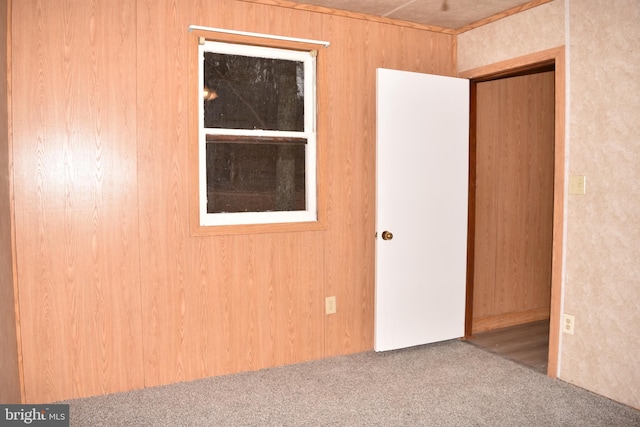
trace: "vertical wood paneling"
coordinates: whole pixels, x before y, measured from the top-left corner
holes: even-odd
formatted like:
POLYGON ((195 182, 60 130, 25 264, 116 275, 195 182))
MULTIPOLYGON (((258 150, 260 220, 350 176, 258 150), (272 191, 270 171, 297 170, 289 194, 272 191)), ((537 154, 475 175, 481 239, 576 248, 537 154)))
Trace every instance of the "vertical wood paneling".
MULTIPOLYGON (((476 168, 476 191, 474 269, 473 318, 481 318, 493 315, 495 308, 497 238, 495 215, 497 211, 499 184, 498 178, 500 164, 498 160, 500 149, 498 144, 500 126, 486 126, 487 117, 493 118, 498 117, 503 113, 504 107, 499 103, 478 103, 477 114, 477 129, 483 129, 482 133, 477 131, 476 168)), ((503 93, 500 86, 477 84, 477 99, 502 99, 503 93)))
POLYGON ((372 349, 373 342, 375 147, 375 68, 386 67, 453 76, 453 36, 381 23, 229 0, 62 0, 25 0, 15 8, 13 50, 20 52, 13 65, 17 260, 23 333, 25 385, 27 401, 51 401, 256 369, 372 349), (218 27, 332 41, 332 47, 321 50, 318 59, 320 210, 326 228, 310 231, 208 236, 192 236, 189 225, 190 145, 195 143, 189 128, 189 52, 189 24, 218 27), (324 315, 324 298, 335 294, 339 312, 329 316, 324 315))
POLYGON ((366 248, 372 245, 367 241, 366 230, 371 230, 371 243, 373 235, 371 219, 371 188, 362 185, 363 175, 375 165, 365 153, 365 148, 371 144, 371 133, 366 134, 365 122, 368 118, 367 102, 375 103, 375 99, 370 97, 375 91, 367 92, 372 82, 369 70, 365 66, 367 59, 366 35, 370 28, 368 23, 359 20, 346 26, 347 21, 339 17, 328 17, 326 38, 333 43, 325 52, 320 89, 325 95, 325 103, 320 106, 327 136, 321 140, 327 145, 329 176, 327 187, 329 196, 328 225, 325 244, 326 296, 336 296, 337 313, 326 317, 325 350, 327 355, 354 352, 366 347, 368 342, 372 342, 372 318, 373 290, 363 286, 367 281, 374 282, 366 270, 368 262, 366 248), (359 79, 352 78, 356 72, 362 73, 359 79), (370 331, 366 330, 365 324, 371 324, 370 331))
POLYGON ((338 314, 328 316, 325 342, 326 356, 372 349, 373 343, 373 326, 375 226, 375 186, 376 138, 375 131, 376 91, 375 70, 379 67, 453 76, 452 42, 454 37, 406 28, 338 17, 328 17, 322 38, 333 42, 326 54, 326 104, 320 108, 326 110, 330 176, 328 184, 329 204, 325 267, 327 276, 325 291, 327 296, 336 295, 338 314))
POLYGON ((26 401, 39 402, 126 390, 142 386, 142 359, 139 280, 136 169, 135 78, 135 0, 75 0, 55 1, 27 0, 13 3, 14 34, 13 39, 14 60, 12 66, 14 96, 12 100, 14 142, 16 239, 26 401))
POLYGON ((550 301, 553 205, 554 137, 554 71, 503 79, 478 84, 478 95, 476 225, 474 294, 474 319, 510 315, 514 313, 543 313, 547 318, 550 301))
POLYGON ((151 385, 179 381, 185 378, 185 352, 190 346, 184 342, 199 334, 190 330, 185 317, 188 307, 185 272, 188 259, 187 237, 188 229, 184 179, 187 175, 186 95, 186 29, 179 2, 139 1, 137 5, 137 63, 138 173, 141 250, 141 286, 145 357, 145 385, 151 385))
POLYGON ((375 152, 375 67, 385 66, 452 75, 452 37, 380 24, 247 3, 204 0, 186 4, 177 1, 139 2, 138 92, 140 200, 142 224, 141 251, 147 385, 251 369, 370 349, 373 343, 373 319, 375 152), (195 237, 189 235, 187 225, 189 145, 194 143, 184 131, 189 124, 182 84, 189 63, 187 26, 193 24, 332 41, 331 48, 321 50, 318 59, 319 143, 325 180, 321 182, 327 231, 195 237), (324 316, 324 296, 337 296, 338 314, 324 316), (144 97, 158 87, 166 88, 161 101, 144 97), (172 224, 160 230, 152 224, 172 224), (189 267, 183 268, 183 257, 189 267))
POLYGON ((279 365, 322 357, 323 317, 323 269, 322 234, 315 232, 283 233, 196 237, 189 235, 189 146, 198 142, 189 138, 188 91, 189 42, 188 25, 195 24, 277 33, 283 30, 269 28, 283 22, 303 32, 318 25, 307 16, 302 22, 275 13, 269 8, 243 5, 241 14, 234 2, 225 8, 221 2, 141 1, 138 10, 139 24, 138 55, 139 71, 138 88, 140 213, 144 221, 141 227, 141 252, 146 384, 152 385, 279 365), (161 97, 146 97, 159 87, 165 88, 161 97))
POLYGON ((22 398, 22 387, 20 367, 20 351, 18 343, 18 319, 16 315, 17 303, 16 280, 14 268, 15 247, 13 237, 13 214, 11 156, 10 110, 9 105, 10 59, 11 55, 10 38, 11 25, 10 18, 10 4, 6 1, 0 1, 0 182, 0 338, 0 403, 20 403, 22 398))
POLYGON ((555 130, 554 126, 555 114, 555 72, 551 71, 532 75, 528 84, 529 90, 538 95, 529 97, 529 108, 526 116, 528 133, 527 140, 531 142, 525 146, 523 156, 527 158, 526 169, 530 171, 531 178, 528 189, 523 195, 523 203, 528 207, 524 223, 525 229, 532 231, 524 238, 525 270, 523 276, 538 286, 524 286, 523 301, 517 307, 521 309, 540 308, 548 308, 550 303, 551 285, 553 231, 555 146, 554 141, 555 130))

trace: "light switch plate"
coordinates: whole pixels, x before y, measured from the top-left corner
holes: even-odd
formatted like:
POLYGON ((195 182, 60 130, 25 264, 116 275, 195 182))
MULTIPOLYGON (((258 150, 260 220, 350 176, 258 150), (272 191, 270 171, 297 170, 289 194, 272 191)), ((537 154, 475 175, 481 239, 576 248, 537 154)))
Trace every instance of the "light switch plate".
POLYGON ((574 175, 569 177, 569 195, 584 195, 586 191, 586 180, 585 176, 581 175, 574 175))

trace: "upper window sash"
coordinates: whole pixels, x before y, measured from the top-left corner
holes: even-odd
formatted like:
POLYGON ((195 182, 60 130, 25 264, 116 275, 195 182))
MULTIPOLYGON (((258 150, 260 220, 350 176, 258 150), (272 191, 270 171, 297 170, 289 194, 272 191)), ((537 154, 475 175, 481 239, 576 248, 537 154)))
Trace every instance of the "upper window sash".
MULTIPOLYGON (((304 66, 304 91, 305 95, 304 102, 304 134, 316 133, 316 116, 315 112, 316 98, 315 76, 316 72, 316 56, 315 51, 300 51, 266 47, 234 44, 210 41, 199 45, 199 82, 200 94, 204 89, 204 52, 222 53, 222 54, 281 59, 302 62, 304 66)), ((272 132, 279 133, 284 131, 256 129, 251 130, 243 129, 208 128, 204 126, 204 104, 199 102, 199 125, 206 133, 217 134, 248 135, 263 135, 259 132, 272 132), (239 133, 225 133, 235 131, 239 133)))

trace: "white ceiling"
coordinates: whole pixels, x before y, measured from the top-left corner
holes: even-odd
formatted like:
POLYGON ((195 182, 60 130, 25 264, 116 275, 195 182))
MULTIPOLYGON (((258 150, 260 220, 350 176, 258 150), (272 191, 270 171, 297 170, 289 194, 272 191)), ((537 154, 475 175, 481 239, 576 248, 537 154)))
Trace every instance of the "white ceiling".
POLYGON ((530 0, 300 0, 295 3, 319 6, 406 21, 424 25, 434 26, 449 29, 458 29, 478 21, 530 2, 530 0))

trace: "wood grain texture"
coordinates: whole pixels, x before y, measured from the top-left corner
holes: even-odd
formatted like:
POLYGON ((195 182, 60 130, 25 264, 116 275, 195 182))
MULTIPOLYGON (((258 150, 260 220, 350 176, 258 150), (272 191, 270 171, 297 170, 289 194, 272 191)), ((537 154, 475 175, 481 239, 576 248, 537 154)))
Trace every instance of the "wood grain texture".
POLYGON ((476 138, 477 116, 476 112, 477 104, 477 85, 470 82, 469 90, 470 94, 469 99, 469 164, 468 187, 468 207, 467 230, 467 247, 465 295, 465 315, 464 338, 472 336, 473 332, 474 281, 475 271, 475 259, 476 219, 475 215, 476 211, 476 177, 477 159, 476 138))
POLYGON ((47 2, 32 0, 13 3, 13 49, 21 54, 15 55, 12 69, 14 96, 12 100, 14 143, 16 232, 26 402, 43 402, 126 390, 143 385, 139 279, 136 170, 135 63, 135 0, 107 0, 47 2))
POLYGON ((549 340, 548 375, 554 379, 558 377, 559 363, 559 347, 561 324, 561 307, 563 284, 563 261, 565 210, 565 138, 566 102, 565 98, 567 78, 565 60, 565 50, 563 46, 547 54, 553 59, 555 66, 555 134, 554 159, 554 181, 553 222, 552 265, 549 340))
POLYGON ((468 342, 491 352, 526 365, 541 373, 546 373, 548 367, 549 321, 547 319, 494 330, 478 334, 478 335, 467 341, 468 342))
POLYGON ((453 37, 369 22, 353 21, 339 17, 331 17, 326 27, 329 32, 322 35, 333 43, 326 53, 326 104, 320 108, 327 111, 326 124, 330 168, 328 188, 329 196, 328 226, 325 257, 327 261, 325 268, 327 273, 326 296, 336 295, 338 314, 327 317, 326 332, 326 355, 349 353, 370 348, 373 344, 374 255, 375 245, 375 119, 375 70, 379 67, 446 75, 453 73, 452 48, 453 37))
POLYGON ((555 64, 555 86, 554 109, 555 113, 554 134, 554 140, 553 222, 552 261, 551 282, 549 344, 549 351, 547 375, 555 379, 558 374, 559 343, 561 308, 561 298, 563 287, 563 271, 564 257, 563 253, 564 237, 565 160, 565 112, 566 104, 565 95, 566 83, 565 46, 549 49, 495 63, 458 73, 460 77, 484 81, 489 79, 507 76, 547 64, 555 64))
MULTIPOLYGON (((458 76, 462 78, 486 80, 513 75, 519 72, 538 67, 545 64, 556 64, 558 67, 560 58, 564 51, 564 47, 553 48, 502 61, 472 69, 466 70, 458 73, 458 76)), ((563 123, 560 127, 564 127, 563 123)))
POLYGON ((229 0, 66 0, 55 2, 28 0, 15 4, 13 14, 15 33, 11 49, 29 54, 15 55, 12 67, 16 253, 23 351, 25 401, 32 402, 54 401, 275 366, 372 349, 373 343, 375 148, 375 68, 384 67, 446 75, 454 75, 454 36, 358 19, 229 0), (189 82, 189 25, 193 24, 332 41, 318 56, 318 150, 322 228, 311 230, 244 230, 241 234, 196 236, 190 232, 190 145, 198 141, 191 139, 189 82), (330 316, 324 315, 324 298, 335 294, 339 312, 330 316))
POLYGON ((514 326, 536 321, 546 320, 548 321, 550 317, 550 312, 548 307, 542 307, 533 309, 488 316, 473 319, 473 333, 475 334, 502 328, 514 326))
POLYGON ((554 142, 554 72, 547 72, 478 83, 477 88, 477 194, 476 225, 474 293, 474 320, 538 309, 548 309, 550 302, 553 215, 554 142))
POLYGON ((375 67, 380 66, 452 75, 453 37, 306 11, 240 2, 195 1, 187 6, 178 1, 141 1, 138 10, 139 45, 138 118, 140 123, 139 138, 140 201, 142 224, 141 251, 147 385, 260 368, 366 350, 373 346, 374 210, 375 178, 375 67), (332 41, 329 49, 318 49, 318 152, 320 172, 320 214, 325 224, 319 231, 247 230, 230 234, 193 236, 190 230, 186 187, 193 198, 193 154, 193 120, 187 100, 195 98, 184 77, 189 74, 189 24, 332 41), (338 314, 324 316, 324 297, 337 296, 338 314), (143 96, 159 85, 167 90, 161 102, 143 96), (171 224, 159 228, 152 224, 171 224))
POLYGON ((374 188, 367 185, 368 178, 375 168, 374 112, 371 108, 375 107, 374 67, 363 67, 370 59, 370 46, 376 42, 370 23, 332 16, 327 19, 327 37, 334 43, 327 51, 320 69, 322 76, 320 83, 324 97, 321 106, 325 145, 329 153, 329 179, 327 186, 329 195, 328 226, 325 242, 326 273, 325 296, 336 296, 337 313, 326 317, 324 349, 327 355, 350 353, 373 346, 373 310, 374 204, 374 188))
POLYGON ((190 233, 189 191, 195 198, 193 186, 194 148, 197 132, 193 130, 193 116, 187 99, 193 99, 194 86, 188 84, 189 66, 193 67, 193 59, 188 57, 196 40, 187 31, 189 25, 225 26, 232 29, 246 24, 252 31, 278 33, 290 28, 299 34, 317 26, 309 17, 301 22, 287 15, 281 16, 264 7, 238 11, 235 3, 213 2, 198 2, 188 5, 181 1, 139 2, 138 14, 140 71, 138 80, 140 128, 139 162, 140 210, 144 222, 141 228, 141 254, 146 384, 153 385, 280 365, 323 357, 323 234, 302 228, 298 233, 282 227, 244 227, 196 236, 190 233), (162 99, 145 97, 159 85, 166 89, 162 99))
POLYGON ((23 399, 23 387, 21 367, 21 349, 19 345, 19 329, 17 281, 15 266, 14 211, 12 187, 12 144, 10 118, 10 93, 11 71, 10 67, 11 49, 11 3, 7 1, 0 1, 0 77, 0 137, 0 338, 0 403, 20 403, 23 399))

